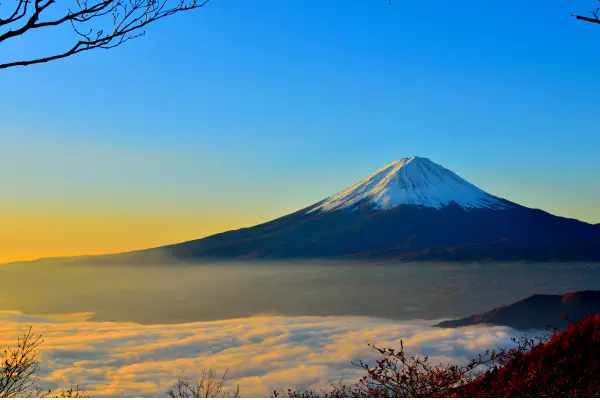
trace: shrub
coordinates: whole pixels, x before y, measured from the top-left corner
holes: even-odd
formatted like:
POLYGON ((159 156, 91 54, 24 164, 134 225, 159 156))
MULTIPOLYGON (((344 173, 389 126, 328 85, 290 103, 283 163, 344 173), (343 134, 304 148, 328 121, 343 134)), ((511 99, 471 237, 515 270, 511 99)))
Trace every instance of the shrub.
POLYGON ((190 381, 183 377, 177 377, 177 381, 167 393, 171 398, 237 398, 241 397, 240 388, 238 384, 233 392, 225 391, 224 386, 227 379, 228 370, 220 377, 211 369, 207 370, 202 370, 199 378, 194 381, 190 381))
POLYGON ((517 346, 484 353, 465 366, 445 365, 431 365, 426 358, 406 357, 402 341, 399 350, 380 348, 370 345, 384 357, 372 366, 358 362, 366 372, 365 376, 353 385, 334 385, 331 390, 322 392, 308 391, 303 392, 288 390, 287 397, 516 397, 600 397, 600 320, 600 313, 570 324, 568 328, 561 332, 555 331, 544 336, 535 338, 523 337, 513 340, 517 346))
POLYGON ((457 397, 598 397, 600 393, 600 313, 593 316, 589 316, 571 325, 563 331, 554 333, 548 341, 531 346, 527 352, 517 351, 512 354, 506 354, 509 358, 501 368, 490 370, 471 383, 457 389, 453 395, 457 397))
POLYGON ((36 336, 30 327, 27 333, 17 339, 17 346, 14 348, 9 347, 1 352, 0 357, 0 398, 29 397, 39 397, 46 398, 50 397, 71 398, 87 397, 87 393, 82 389, 78 387, 58 390, 46 390, 37 386, 39 367, 39 353, 38 349, 43 341, 40 335, 36 336))

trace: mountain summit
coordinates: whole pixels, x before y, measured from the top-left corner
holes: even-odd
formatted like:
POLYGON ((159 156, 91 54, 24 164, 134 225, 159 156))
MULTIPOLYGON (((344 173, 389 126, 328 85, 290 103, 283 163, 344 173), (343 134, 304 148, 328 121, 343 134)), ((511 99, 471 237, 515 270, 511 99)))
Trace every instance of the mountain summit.
POLYGON ((443 167, 424 157, 400 158, 349 188, 299 211, 259 225, 214 235, 201 239, 145 250, 115 255, 94 257, 99 261, 124 263, 155 262, 157 255, 166 255, 172 259, 188 262, 232 260, 310 258, 379 260, 386 261, 432 260, 473 261, 477 260, 586 261, 600 261, 600 226, 552 215, 541 210, 524 207, 485 192, 443 167))
POLYGON ((323 201, 308 212, 351 209, 366 202, 378 209, 387 209, 402 205, 415 205, 440 209, 453 203, 465 209, 476 208, 502 209, 511 206, 506 201, 491 195, 471 184, 449 170, 423 157, 413 157, 409 158, 400 158, 349 188, 341 191, 323 201))

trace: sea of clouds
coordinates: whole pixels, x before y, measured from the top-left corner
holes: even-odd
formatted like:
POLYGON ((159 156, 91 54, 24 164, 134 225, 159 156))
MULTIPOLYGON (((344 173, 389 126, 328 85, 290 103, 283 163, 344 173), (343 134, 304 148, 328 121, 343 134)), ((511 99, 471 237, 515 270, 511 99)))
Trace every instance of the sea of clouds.
POLYGON ((366 342, 397 348, 401 339, 408 355, 430 355, 433 362, 463 363, 485 350, 511 344, 510 338, 522 335, 506 327, 475 327, 455 329, 443 329, 430 327, 437 321, 412 321, 404 322, 364 317, 292 317, 258 316, 249 318, 170 325, 144 325, 133 323, 89 321, 90 313, 58 316, 30 316, 14 311, 0 311, 0 349, 16 344, 16 338, 32 326, 36 334, 42 334, 44 341, 41 347, 42 364, 40 385, 48 388, 83 386, 91 396, 110 397, 164 397, 179 375, 194 379, 204 369, 211 368, 221 373, 229 369, 229 384, 240 384, 244 397, 269 397, 275 389, 300 388, 327 389, 329 382, 342 378, 350 382, 363 375, 362 370, 350 364, 354 360, 374 360, 378 354, 366 346, 366 342))

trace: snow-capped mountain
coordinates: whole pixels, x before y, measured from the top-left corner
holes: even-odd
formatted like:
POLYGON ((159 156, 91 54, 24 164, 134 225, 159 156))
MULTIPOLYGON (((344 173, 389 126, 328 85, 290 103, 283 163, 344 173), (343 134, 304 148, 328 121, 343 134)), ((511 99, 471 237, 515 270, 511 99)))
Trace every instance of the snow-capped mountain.
POLYGON ((491 195, 471 184, 449 170, 423 157, 413 157, 409 158, 400 158, 349 188, 345 189, 326 199, 308 212, 324 212, 342 209, 352 209, 365 202, 370 203, 375 209, 388 209, 401 205, 415 205, 439 209, 452 203, 466 209, 475 208, 503 209, 511 206, 506 201, 491 195))
POLYGON ((412 157, 399 159, 349 188, 299 211, 256 226, 230 231, 200 239, 146 250, 93 258, 103 262, 133 263, 138 262, 155 262, 157 256, 166 256, 176 260, 195 262, 222 260, 276 259, 304 258, 361 259, 395 261, 420 260, 527 260, 600 261, 600 226, 552 215, 541 210, 527 208, 487 193, 448 170, 425 158, 412 157))

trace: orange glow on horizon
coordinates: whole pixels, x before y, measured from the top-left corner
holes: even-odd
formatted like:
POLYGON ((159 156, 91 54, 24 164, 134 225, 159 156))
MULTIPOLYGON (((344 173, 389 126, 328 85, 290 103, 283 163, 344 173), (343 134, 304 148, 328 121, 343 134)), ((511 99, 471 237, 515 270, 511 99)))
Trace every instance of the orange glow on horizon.
POLYGON ((267 216, 260 217, 256 215, 247 218, 224 213, 215 213, 211 216, 203 215, 155 215, 115 213, 90 213, 37 211, 19 212, 12 211, 0 214, 2 225, 0 232, 0 263, 31 260, 50 257, 109 254, 155 247, 204 237, 225 231, 253 225, 268 220, 267 216))

